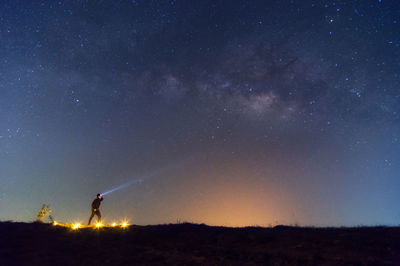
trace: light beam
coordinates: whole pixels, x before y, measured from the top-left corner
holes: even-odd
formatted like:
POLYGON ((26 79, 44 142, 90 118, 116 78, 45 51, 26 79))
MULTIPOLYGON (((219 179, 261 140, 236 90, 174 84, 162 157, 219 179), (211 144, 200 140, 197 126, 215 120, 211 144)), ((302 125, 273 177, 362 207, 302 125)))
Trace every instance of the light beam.
POLYGON ((111 189, 102 193, 101 192, 101 196, 106 196, 104 195, 110 194, 116 191, 120 190, 129 186, 140 184, 145 181, 149 179, 160 175, 176 167, 181 165, 194 158, 194 156, 192 156, 187 159, 179 161, 179 162, 165 167, 149 173, 144 175, 139 178, 132 180, 129 181, 125 183, 111 189))

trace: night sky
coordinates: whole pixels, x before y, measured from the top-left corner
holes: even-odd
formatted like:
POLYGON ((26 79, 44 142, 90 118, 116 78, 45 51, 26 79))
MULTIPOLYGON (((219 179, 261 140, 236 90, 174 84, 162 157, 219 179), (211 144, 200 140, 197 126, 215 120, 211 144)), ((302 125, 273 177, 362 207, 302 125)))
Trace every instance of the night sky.
POLYGON ((304 0, 248 1, 197 0, 157 1, 36 1, 2 0, 0 4, 0 220, 33 221, 42 204, 50 204, 56 221, 85 223, 90 215, 90 204, 97 194, 130 182, 130 186, 105 196, 101 208, 105 223, 125 218, 136 224, 151 224, 183 221, 231 226, 291 224, 308 225, 393 225, 400 222, 400 2, 395 0, 313 1, 304 0))

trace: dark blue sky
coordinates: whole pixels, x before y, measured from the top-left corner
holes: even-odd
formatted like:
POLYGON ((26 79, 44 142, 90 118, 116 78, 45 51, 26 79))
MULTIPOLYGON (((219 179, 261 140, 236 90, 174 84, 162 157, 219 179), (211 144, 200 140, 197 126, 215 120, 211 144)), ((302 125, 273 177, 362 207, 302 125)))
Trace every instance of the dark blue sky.
POLYGON ((90 214, 90 204, 97 193, 151 175, 147 179, 106 196, 101 208, 106 223, 126 217, 132 223, 147 224, 186 221, 223 225, 313 224, 318 225, 398 224, 400 220, 400 79, 400 2, 386 0, 346 1, 22 1, 0 2, 0 220, 32 221, 42 203, 50 203, 55 219, 66 222, 85 222, 90 214))

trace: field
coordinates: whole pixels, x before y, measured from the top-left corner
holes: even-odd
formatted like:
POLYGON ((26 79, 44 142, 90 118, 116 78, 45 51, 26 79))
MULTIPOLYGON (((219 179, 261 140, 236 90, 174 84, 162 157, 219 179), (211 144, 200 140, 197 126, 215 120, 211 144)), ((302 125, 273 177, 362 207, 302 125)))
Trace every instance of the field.
POLYGON ((133 225, 126 228, 84 228, 76 230, 47 224, 28 223, 0 222, 0 265, 160 265, 164 264, 181 265, 400 265, 400 227, 315 228, 278 226, 273 228, 250 227, 240 228, 215 227, 187 223, 179 224, 140 226, 133 225))

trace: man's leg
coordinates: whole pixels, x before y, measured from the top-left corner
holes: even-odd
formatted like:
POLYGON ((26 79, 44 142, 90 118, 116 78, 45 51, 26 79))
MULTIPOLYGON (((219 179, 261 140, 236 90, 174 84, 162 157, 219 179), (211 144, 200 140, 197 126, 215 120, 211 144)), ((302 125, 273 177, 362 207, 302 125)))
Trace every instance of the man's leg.
POLYGON ((89 219, 88 225, 92 224, 91 223, 92 218, 93 218, 95 213, 92 211, 91 215, 89 219))
POLYGON ((101 214, 99 210, 97 210, 96 214, 98 218, 98 221, 100 224, 101 220, 101 214))

